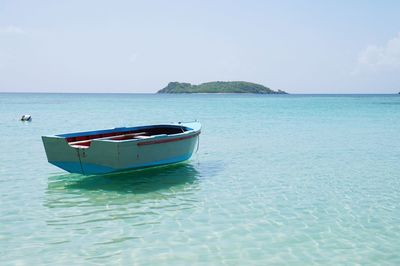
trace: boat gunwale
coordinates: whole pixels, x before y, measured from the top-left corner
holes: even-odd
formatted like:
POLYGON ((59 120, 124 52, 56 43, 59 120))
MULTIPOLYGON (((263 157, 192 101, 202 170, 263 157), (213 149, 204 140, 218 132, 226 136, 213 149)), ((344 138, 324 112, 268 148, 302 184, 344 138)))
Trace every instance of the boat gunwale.
POLYGON ((181 123, 179 122, 175 124, 167 124, 151 125, 131 127, 121 127, 110 129, 80 132, 61 134, 46 136, 45 137, 65 139, 66 142, 73 148, 88 148, 92 145, 87 146, 83 146, 79 147, 77 142, 76 146, 67 140, 68 138, 86 136, 94 135, 99 134, 105 134, 114 132, 118 133, 118 131, 122 135, 128 135, 122 133, 135 130, 143 130, 155 128, 182 128, 186 131, 172 134, 163 134, 151 135, 146 138, 140 138, 124 139, 120 140, 116 139, 111 139, 113 136, 101 138, 95 138, 87 140, 82 140, 82 142, 87 141, 94 142, 125 143, 135 142, 139 146, 164 143, 178 141, 197 136, 201 133, 201 125, 199 122, 181 123), (195 123, 196 125, 193 129, 190 125, 195 123))
POLYGON ((124 143, 135 142, 139 146, 154 144, 160 144, 158 143, 149 143, 152 142, 161 141, 162 144, 164 139, 165 140, 164 142, 172 142, 186 139, 194 137, 200 134, 201 130, 197 130, 191 129, 189 130, 184 132, 173 134, 160 134, 156 135, 148 136, 148 138, 142 139, 134 139, 136 138, 123 140, 103 139, 94 139, 91 141, 96 142, 103 142, 120 143, 124 143))
POLYGON ((158 128, 156 127, 166 128, 171 127, 180 128, 184 127, 188 129, 188 131, 195 130, 182 124, 158 124, 156 125, 147 125, 143 126, 127 127, 119 127, 107 129, 98 130, 86 131, 67 133, 52 135, 46 136, 49 137, 57 137, 64 138, 77 137, 89 135, 103 134, 115 132, 120 132, 122 133, 126 131, 140 130, 145 129, 158 128))

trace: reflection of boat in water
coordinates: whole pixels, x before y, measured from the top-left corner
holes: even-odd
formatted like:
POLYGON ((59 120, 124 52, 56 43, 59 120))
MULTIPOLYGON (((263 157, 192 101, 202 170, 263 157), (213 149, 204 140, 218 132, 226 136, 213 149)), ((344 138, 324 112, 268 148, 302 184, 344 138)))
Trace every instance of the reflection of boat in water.
POLYGON ((201 124, 197 122, 191 123, 179 123, 175 124, 143 126, 127 128, 119 128, 104 130, 55 135, 56 136, 43 136, 42 139, 45 147, 47 158, 50 163, 63 169, 71 173, 88 174, 102 174, 174 163, 184 161, 190 158, 199 142, 198 141, 201 128, 201 124))
POLYGON ((148 199, 164 199, 170 197, 174 197, 195 183, 199 175, 198 171, 191 165, 183 163, 168 166, 151 168, 130 172, 91 176, 73 175, 69 174, 57 176, 49 177, 46 206, 51 207, 61 207, 91 205, 127 204, 148 199))

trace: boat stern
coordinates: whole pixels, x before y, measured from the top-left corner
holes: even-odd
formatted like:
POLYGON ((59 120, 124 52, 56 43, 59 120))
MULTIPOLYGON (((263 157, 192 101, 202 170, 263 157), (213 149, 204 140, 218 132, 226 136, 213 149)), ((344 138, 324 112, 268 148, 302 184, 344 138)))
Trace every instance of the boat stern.
POLYGON ((71 173, 82 173, 82 169, 81 165, 78 151, 74 148, 70 146, 67 142, 65 138, 56 136, 42 136, 42 139, 44 146, 48 162, 71 173))

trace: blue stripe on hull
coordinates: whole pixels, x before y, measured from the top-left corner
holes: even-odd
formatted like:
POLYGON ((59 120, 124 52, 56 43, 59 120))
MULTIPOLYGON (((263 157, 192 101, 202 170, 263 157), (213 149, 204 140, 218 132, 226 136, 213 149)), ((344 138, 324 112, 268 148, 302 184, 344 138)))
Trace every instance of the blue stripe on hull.
POLYGON ((48 162, 68 172, 73 173, 82 173, 82 168, 80 163, 78 162, 60 162, 50 161, 48 162))
POLYGON ((167 159, 154 162, 151 162, 139 165, 133 165, 129 167, 118 169, 113 168, 105 166, 94 164, 82 164, 82 165, 78 162, 50 162, 50 163, 71 173, 88 174, 103 174, 115 172, 119 171, 123 171, 137 169, 174 163, 181 162, 187 160, 191 157, 192 153, 191 153, 180 156, 167 159), (84 172, 82 172, 82 167, 83 169, 84 172))

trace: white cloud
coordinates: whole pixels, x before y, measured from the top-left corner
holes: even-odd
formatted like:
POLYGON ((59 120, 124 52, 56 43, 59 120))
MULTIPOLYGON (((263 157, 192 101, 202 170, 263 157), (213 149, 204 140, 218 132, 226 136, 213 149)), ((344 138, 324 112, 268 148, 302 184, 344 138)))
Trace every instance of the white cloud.
POLYGON ((0 34, 22 34, 26 32, 22 29, 13 25, 10 25, 6 26, 0 26, 0 34))
POLYGON ((386 70, 395 70, 400 69, 400 33, 394 38, 389 40, 386 44, 382 46, 370 45, 361 51, 358 58, 358 63, 355 72, 359 72, 365 70, 371 70, 375 71, 386 70))
POLYGON ((132 53, 134 54, 131 54, 129 58, 129 62, 133 63, 134 62, 137 60, 138 55, 136 53, 132 53))

